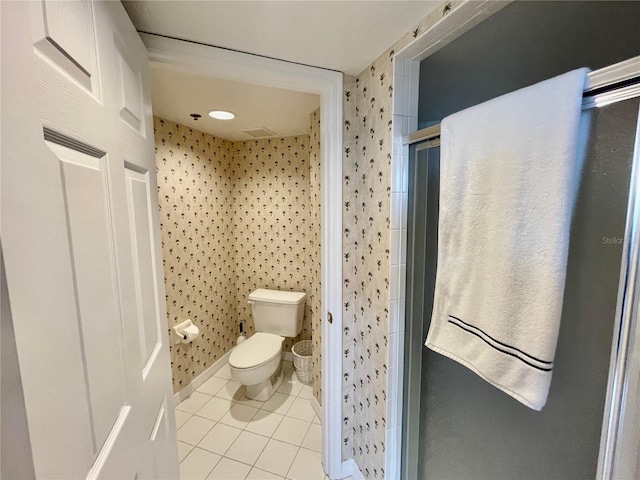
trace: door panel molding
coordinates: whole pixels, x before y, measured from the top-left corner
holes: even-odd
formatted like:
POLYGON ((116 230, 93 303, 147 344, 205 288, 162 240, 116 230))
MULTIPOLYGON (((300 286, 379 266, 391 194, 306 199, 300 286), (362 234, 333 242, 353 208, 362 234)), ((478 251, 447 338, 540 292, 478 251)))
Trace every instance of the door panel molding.
POLYGON ((71 2, 62 2, 47 0, 33 1, 31 13, 34 45, 38 51, 60 70, 88 90, 92 92, 96 69, 96 42, 93 9, 92 2, 86 0, 71 2))
POLYGON ((125 175, 127 186, 127 192, 134 271, 134 276, 138 313, 138 326, 140 334, 142 357, 142 376, 144 381, 158 356, 163 343, 162 338, 165 330, 163 324, 165 320, 160 314, 160 301, 158 289, 154 281, 158 271, 158 266, 153 255, 154 233, 151 217, 152 201, 149 185, 149 172, 141 173, 125 168, 125 175))
POLYGON ((57 144, 48 143, 49 147, 59 160, 63 179, 66 213, 78 313, 78 324, 91 420, 93 454, 97 453, 106 440, 127 400, 127 376, 126 358, 122 341, 125 336, 120 313, 113 240, 111 236, 111 216, 105 167, 106 156, 97 158, 57 144))
POLYGON ((106 152, 97 149, 63 134, 57 132, 49 128, 45 127, 43 129, 43 134, 44 140, 85 154, 93 157, 100 158, 106 155, 106 152))
POLYGON ((14 434, 30 439, 35 478, 144 478, 149 471, 166 478, 179 478, 175 420, 167 400, 171 393, 169 352, 162 322, 166 322, 163 275, 148 266, 161 259, 158 208, 151 199, 156 186, 147 52, 120 2, 91 1, 65 2, 46 0, 42 2, 1 2, 2 150, 2 244, 27 421, 23 431, 14 434), (131 228, 146 240, 141 272, 149 287, 142 291, 143 303, 151 306, 155 328, 150 341, 154 357, 143 380, 142 341, 136 320, 138 298, 135 289, 131 228), (140 118, 140 129, 134 130, 121 119, 123 92, 118 71, 121 56, 113 40, 118 37, 135 80, 126 97, 127 106, 140 118), (131 164, 130 172, 144 176, 144 186, 136 201, 144 213, 142 223, 129 219, 125 157, 131 164), (157 424, 159 408, 164 412, 161 423, 157 424))

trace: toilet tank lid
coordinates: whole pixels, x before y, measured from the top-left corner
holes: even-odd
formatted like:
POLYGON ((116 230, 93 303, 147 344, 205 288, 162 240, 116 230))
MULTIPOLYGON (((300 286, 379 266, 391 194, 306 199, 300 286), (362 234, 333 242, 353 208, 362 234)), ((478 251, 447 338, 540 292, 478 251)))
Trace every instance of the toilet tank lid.
POLYGON ((249 301, 255 301, 271 303, 292 304, 299 304, 305 301, 306 296, 306 292, 300 292, 284 291, 264 289, 257 289, 249 295, 249 301))

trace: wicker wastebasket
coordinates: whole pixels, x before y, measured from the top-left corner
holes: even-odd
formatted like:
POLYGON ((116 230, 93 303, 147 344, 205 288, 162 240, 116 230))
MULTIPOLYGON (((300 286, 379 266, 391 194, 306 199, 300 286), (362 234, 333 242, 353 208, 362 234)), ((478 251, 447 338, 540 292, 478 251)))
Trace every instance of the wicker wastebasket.
POLYGON ((296 374, 300 382, 307 385, 311 385, 313 383, 312 368, 312 344, 311 340, 305 340, 295 344, 292 349, 292 353, 294 358, 294 365, 296 372, 296 374))

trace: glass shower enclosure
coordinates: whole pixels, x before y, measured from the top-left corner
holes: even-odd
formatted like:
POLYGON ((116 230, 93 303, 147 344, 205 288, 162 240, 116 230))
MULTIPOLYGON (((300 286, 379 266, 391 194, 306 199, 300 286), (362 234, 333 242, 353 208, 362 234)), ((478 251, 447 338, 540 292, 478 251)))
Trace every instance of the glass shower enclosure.
POLYGON ((637 467, 629 465, 628 470, 611 471, 615 455, 626 453, 614 451, 612 445, 631 449, 638 445, 638 430, 628 427, 634 412, 615 412, 617 398, 626 392, 628 398, 636 399, 637 385, 629 384, 630 372, 620 372, 619 348, 633 346, 633 314, 630 283, 635 282, 632 236, 636 235, 635 187, 638 158, 640 91, 610 101, 607 105, 588 105, 585 111, 590 123, 588 146, 572 223, 564 302, 553 378, 547 404, 540 412, 529 409, 492 386, 463 366, 426 348, 424 342, 430 324, 437 259, 440 146, 438 137, 410 146, 409 191, 403 414, 402 479, 537 479, 637 478, 637 467))

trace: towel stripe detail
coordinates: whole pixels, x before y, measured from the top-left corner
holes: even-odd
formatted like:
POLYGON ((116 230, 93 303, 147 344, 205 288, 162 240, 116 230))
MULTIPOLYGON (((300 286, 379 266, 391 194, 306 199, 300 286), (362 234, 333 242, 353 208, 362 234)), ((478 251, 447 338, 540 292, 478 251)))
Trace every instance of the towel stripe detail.
POLYGON ((541 360, 528 354, 517 348, 499 341, 495 339, 479 328, 464 321, 454 316, 449 315, 448 323, 454 325, 463 330, 476 336, 485 342, 489 346, 498 351, 516 358, 527 365, 542 371, 552 371, 553 362, 541 360), (538 365, 533 362, 536 362, 544 365, 538 365))
POLYGON ((493 341, 504 347, 514 350, 537 362, 550 365, 554 363, 551 361, 545 361, 535 357, 511 345, 502 342, 494 338, 479 328, 473 325, 466 322, 459 318, 449 314, 449 317, 471 328, 480 332, 485 335, 493 341))

